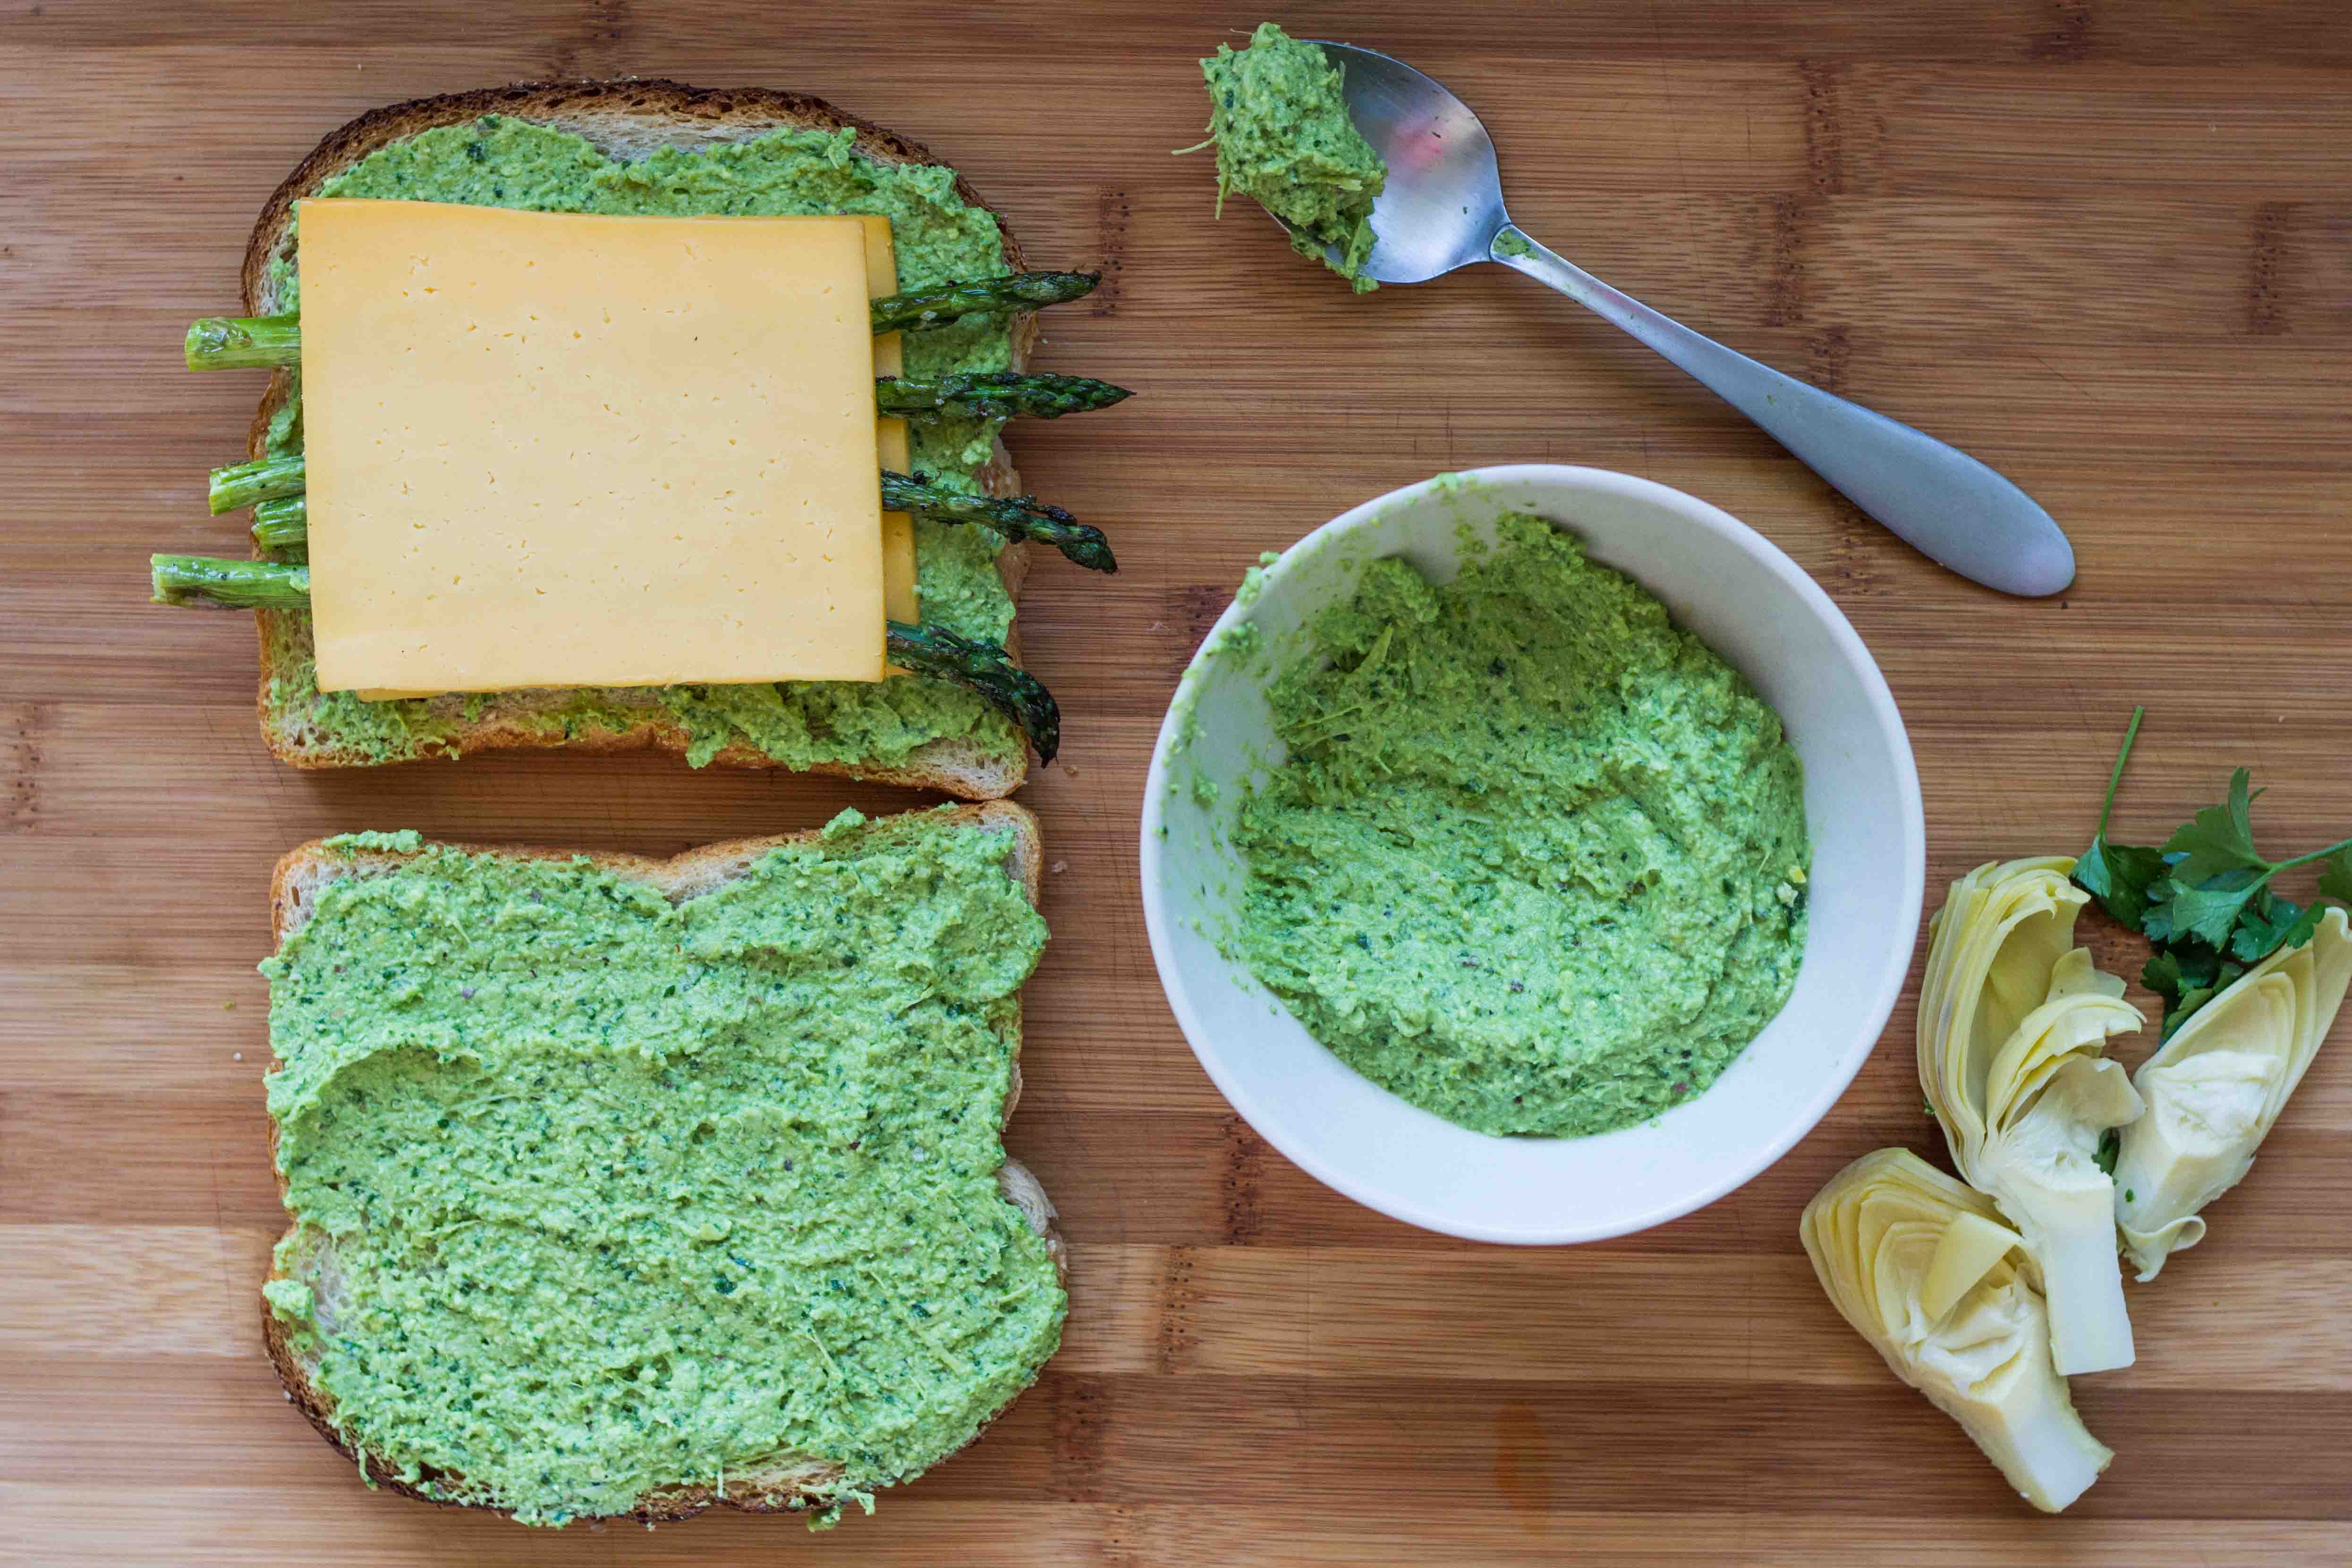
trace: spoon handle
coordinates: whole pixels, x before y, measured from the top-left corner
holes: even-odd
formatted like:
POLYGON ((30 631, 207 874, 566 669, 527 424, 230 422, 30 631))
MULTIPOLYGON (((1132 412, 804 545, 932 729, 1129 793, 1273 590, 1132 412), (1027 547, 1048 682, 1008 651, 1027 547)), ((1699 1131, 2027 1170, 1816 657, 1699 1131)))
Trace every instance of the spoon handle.
POLYGON ((2066 589, 2075 574, 2072 546, 2048 512, 2012 482, 1979 461, 1918 431, 1769 368, 1664 316, 1585 272, 1507 224, 1498 234, 1490 257, 1549 286, 1642 341, 1743 413, 1874 519, 1943 566, 1983 585, 2021 596, 2045 596, 2066 589))

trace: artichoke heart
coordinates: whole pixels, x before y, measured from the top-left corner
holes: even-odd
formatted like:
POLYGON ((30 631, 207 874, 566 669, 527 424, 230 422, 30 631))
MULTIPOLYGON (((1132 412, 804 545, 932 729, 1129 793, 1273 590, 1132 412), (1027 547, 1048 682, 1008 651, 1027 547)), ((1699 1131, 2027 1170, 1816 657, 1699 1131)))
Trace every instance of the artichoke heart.
POLYGON ((2130 1365, 2135 1354, 2116 1248, 2113 1183, 2095 1157, 2102 1133, 2137 1118, 2141 1103, 2121 1065, 2102 1056, 2106 1038, 2140 1028, 2143 1015, 2122 1000, 2124 982, 2094 967, 2087 950, 2073 946, 2074 925, 2088 896, 2068 880, 2072 859, 2056 857, 1986 864, 1954 883, 1946 906, 1930 921, 1931 945, 1917 1019, 1921 1083, 1960 1172, 2017 1227, 2045 1282, 2054 1369, 2064 1375, 2130 1365))
POLYGON ((1895 1375, 1954 1418, 2030 1503, 2045 1512, 2063 1510, 2095 1481, 2114 1456, 2084 1427, 2050 1354, 2049 1321, 2035 1264, 2017 1234, 2001 1226, 1989 1200, 1903 1149, 1887 1147, 1864 1155, 1836 1175, 1807 1206, 1801 1219, 1801 1237, 1823 1289, 1843 1317, 1882 1356, 1895 1375))
POLYGON ((2352 980, 2352 938, 2343 909, 2329 908, 2308 943, 2272 954, 2201 1008, 2141 1066, 2134 1081, 2148 1113, 2125 1131, 2116 1170, 2116 1214, 2128 1254, 2144 1281, 2155 1278, 2169 1254, 2194 1245, 2207 1229, 2200 1210, 2240 1181, 2328 1033, 2352 980))

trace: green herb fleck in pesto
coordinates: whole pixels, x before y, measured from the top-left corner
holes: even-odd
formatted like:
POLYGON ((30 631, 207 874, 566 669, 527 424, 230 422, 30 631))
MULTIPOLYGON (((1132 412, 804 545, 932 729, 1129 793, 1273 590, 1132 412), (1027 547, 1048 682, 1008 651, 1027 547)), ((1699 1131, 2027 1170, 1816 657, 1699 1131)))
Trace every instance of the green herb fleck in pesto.
POLYGON ((1528 256, 1534 255, 1534 247, 1525 235, 1515 228, 1507 227, 1496 236, 1493 246, 1494 253, 1498 256, 1518 257, 1528 256))
POLYGON ((1287 759, 1242 801, 1235 838, 1249 876, 1233 949, 1316 1038, 1375 1082, 1460 1124, 1488 1133, 1577 1136, 1641 1124, 1704 1091, 1780 1009, 1793 986, 1804 946, 1806 836, 1800 762, 1777 717, 1743 680, 1628 578, 1587 562, 1575 540, 1532 516, 1505 515, 1493 549, 1470 554, 1454 581, 1434 586, 1402 559, 1372 561, 1350 600, 1327 610, 1312 626, 1314 646, 1273 680, 1269 699, 1287 759))

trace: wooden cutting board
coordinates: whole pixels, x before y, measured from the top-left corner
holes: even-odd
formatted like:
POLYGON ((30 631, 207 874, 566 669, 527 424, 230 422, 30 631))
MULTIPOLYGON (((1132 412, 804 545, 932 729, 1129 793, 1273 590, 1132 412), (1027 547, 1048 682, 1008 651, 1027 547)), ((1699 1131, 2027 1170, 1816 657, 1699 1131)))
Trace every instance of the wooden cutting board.
POLYGON ((1876 653, 1912 728, 1927 799, 1931 889, 1985 858, 2078 848, 2130 705, 2152 707, 2121 823, 2159 833, 2251 764, 2268 843, 2306 847, 2352 829, 2352 19, 2338 2, 2108 5, 2102 0, 1297 5, 1282 20, 1399 52, 1459 89, 1493 128, 1519 221, 1608 279, 1761 357, 1964 444, 2032 489, 2073 532, 2082 576, 2061 601, 2008 601, 1939 573, 1644 350, 1500 268, 1353 299, 1244 204, 1212 224, 1203 110, 1192 59, 1262 13, 1122 3, 1011 12, 925 1, 816 13, 739 0, 375 0, 339 6, 16 0, 0 22, 7 161, 0 183, 0 1560, 15 1563, 2296 1563, 2352 1558, 2352 1025, 2339 1031, 2206 1244, 2131 1296, 2142 1359, 2075 1392, 2116 1466, 2067 1518, 2032 1515, 1948 1422, 1893 1380, 1817 1294, 1792 1228, 1801 1202, 1845 1160, 1888 1142, 1934 1148, 1912 1069, 1909 996, 1853 1090, 1779 1166, 1699 1215, 1618 1244, 1534 1252, 1460 1244, 1380 1218, 1303 1176, 1237 1121, 1193 1062, 1158 992, 1138 906, 1134 831, 1149 743, 1181 667, 1248 563, 1360 499, 1444 469, 1538 459, 1621 467, 1706 496, 1769 534, 1823 583, 1876 653), (1111 530, 1126 570, 1109 581, 1042 561, 1022 607, 1030 660, 1066 704, 1067 750, 1023 796, 1046 825, 1053 946, 1029 991, 1028 1089, 1008 1138, 1061 1205, 1074 1300, 1062 1354, 980 1444, 830 1534, 728 1514, 665 1529, 540 1531, 369 1492, 284 1403, 258 1347, 256 1287, 280 1220, 263 1139, 265 881, 279 852, 319 832, 364 827, 651 852, 918 803, 890 790, 622 757, 515 756, 317 777, 275 765, 255 733, 250 635, 236 619, 147 607, 148 551, 236 551, 236 522, 205 516, 202 473, 239 452, 257 380, 179 371, 184 322, 229 307, 251 215, 319 136, 377 103, 518 78, 633 73, 809 89, 930 143, 1013 219, 1040 264, 1105 268, 1096 300, 1051 316, 1042 367, 1118 378, 1144 394, 1115 413, 1019 429, 1015 453, 1036 489, 1111 530))

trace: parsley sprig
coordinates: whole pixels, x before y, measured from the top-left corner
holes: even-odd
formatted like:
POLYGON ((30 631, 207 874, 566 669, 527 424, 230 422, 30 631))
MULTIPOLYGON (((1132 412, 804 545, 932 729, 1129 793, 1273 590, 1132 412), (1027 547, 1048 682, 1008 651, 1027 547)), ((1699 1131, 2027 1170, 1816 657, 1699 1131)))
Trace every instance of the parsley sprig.
POLYGON ((2224 802, 2203 808, 2157 847, 2116 845, 2107 839, 2115 797, 2146 710, 2136 707, 2113 769, 2095 834, 2075 866, 2073 880, 2118 921, 2147 936, 2154 949, 2141 980, 2167 1001, 2162 1034, 2168 1038, 2189 1015, 2254 965, 2282 947, 2301 946, 2315 933, 2324 904, 2304 906, 2272 891, 2272 880, 2282 871, 2319 863, 2319 895, 2352 907, 2352 839, 2276 862, 2263 857, 2253 843, 2250 807, 2263 791, 2252 789, 2247 768, 2234 770, 2224 802))

